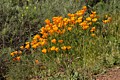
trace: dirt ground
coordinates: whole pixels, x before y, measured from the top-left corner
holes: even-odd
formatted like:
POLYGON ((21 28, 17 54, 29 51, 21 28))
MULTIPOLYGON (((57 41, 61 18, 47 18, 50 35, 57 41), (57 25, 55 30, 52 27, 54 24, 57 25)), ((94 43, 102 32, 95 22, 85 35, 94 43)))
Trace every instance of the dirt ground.
POLYGON ((120 65, 119 67, 115 67, 107 70, 108 71, 104 74, 101 74, 97 75, 96 80, 120 80, 120 65))

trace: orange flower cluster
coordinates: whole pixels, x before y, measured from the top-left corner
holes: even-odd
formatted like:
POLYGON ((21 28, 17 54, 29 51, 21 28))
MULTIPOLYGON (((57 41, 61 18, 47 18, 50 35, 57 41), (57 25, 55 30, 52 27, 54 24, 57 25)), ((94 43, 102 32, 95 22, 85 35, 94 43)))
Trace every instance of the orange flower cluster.
POLYGON ((81 26, 82 26, 83 31, 84 30, 87 30, 92 24, 92 23, 97 21, 97 19, 96 12, 94 12, 92 11, 90 15, 90 16, 87 17, 84 21, 79 24, 81 26))
POLYGON ((109 18, 107 14, 105 17, 107 19, 103 20, 102 20, 104 24, 111 22, 112 18, 110 16, 109 18))
POLYGON ((71 46, 62 46, 61 49, 63 50, 67 50, 71 49, 71 46))
MULTIPOLYGON (((54 17, 52 18, 52 22, 48 19, 45 20, 46 25, 40 29, 40 32, 34 36, 33 37, 32 41, 30 42, 26 42, 24 46, 20 46, 21 51, 22 50, 26 49, 29 50, 31 48, 35 49, 39 47, 42 48, 41 52, 45 54, 48 52, 53 51, 57 52, 61 49, 62 50, 67 50, 71 49, 71 46, 62 46, 61 48, 59 47, 53 46, 49 48, 48 47, 46 48, 43 46, 48 45, 49 40, 47 39, 51 36, 56 35, 61 35, 65 33, 67 31, 72 31, 72 29, 74 29, 76 24, 77 24, 84 30, 88 30, 89 27, 90 29, 91 34, 92 32, 91 36, 94 37, 95 35, 95 33, 94 33, 96 29, 96 27, 92 27, 94 26, 92 24, 96 23, 98 21, 98 17, 95 11, 94 13, 93 10, 90 15, 87 17, 85 17, 85 13, 87 9, 87 7, 85 6, 83 6, 82 9, 73 14, 69 13, 68 14, 68 18, 64 18, 60 16, 56 17, 54 17)), ((51 43, 56 44, 58 41, 58 43, 62 43, 65 42, 61 39, 62 40, 56 40, 54 37, 51 41, 51 43)), ((16 54, 20 54, 19 51, 14 51, 16 52, 12 52, 11 55, 13 58, 15 55, 16 54)), ((103 20, 104 23, 110 22, 111 20, 111 19, 109 16, 107 20, 103 20)), ((22 54, 22 51, 21 52, 22 54)))
POLYGON ((16 61, 14 60, 20 61, 20 56, 22 53, 22 51, 15 51, 9 54, 13 57, 14 57, 13 60, 16 61))

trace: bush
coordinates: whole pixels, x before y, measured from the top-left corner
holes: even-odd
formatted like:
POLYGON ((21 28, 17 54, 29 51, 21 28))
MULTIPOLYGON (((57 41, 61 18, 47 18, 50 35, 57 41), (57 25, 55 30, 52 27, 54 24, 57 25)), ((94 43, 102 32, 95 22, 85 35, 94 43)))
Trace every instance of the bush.
MULTIPOLYGON (((5 24, 3 19, 3 25, 8 25, 9 20, 12 20, 9 25, 8 28, 2 29, 1 34, 2 32, 1 38, 2 36, 2 43, 4 43, 8 40, 4 40, 7 39, 12 42, 7 46, 11 46, 11 48, 4 48, 6 44, 2 45, 3 50, 2 48, 1 50, 2 54, 9 53, 11 53, 6 55, 7 58, 4 58, 1 60, 4 61, 7 59, 8 63, 2 63, 7 67, 8 71, 7 74, 2 74, 4 77, 4 75, 10 80, 16 80, 45 79, 92 79, 92 75, 100 73, 103 72, 104 68, 107 67, 111 67, 115 65, 119 65, 120 59, 119 50, 120 46, 119 45, 120 41, 119 34, 120 31, 119 26, 119 7, 117 3, 113 0, 113 3, 112 0, 109 7, 108 8, 108 4, 105 4, 101 2, 96 5, 93 7, 93 11, 89 14, 86 10, 86 6, 85 5, 82 9, 78 11, 78 8, 82 6, 81 5, 77 5, 75 4, 80 4, 79 1, 71 1, 73 0, 68 1, 64 1, 62 2, 57 0, 53 1, 46 1, 48 0, 40 1, 30 1, 32 0, 24 1, 20 1, 22 2, 17 1, 12 3, 13 0, 11 0, 11 4, 10 4, 1 9, 3 9, 7 6, 6 11, 9 5, 10 6, 16 6, 11 8, 7 10, 11 12, 15 10, 18 12, 14 12, 10 14, 15 14, 11 17, 5 17, 5 22, 5 24), (6 37, 6 33, 9 32, 9 29, 11 34, 15 37, 17 35, 13 35, 13 33, 18 35, 19 36, 23 34, 23 42, 21 41, 20 37, 18 41, 14 42, 15 44, 13 44, 13 38, 10 36, 6 37), (16 14, 18 17, 18 19, 14 18, 15 19, 12 18, 16 14), (10 25, 14 25, 13 29, 9 27, 10 25), (98 10, 97 14, 94 10, 98 10), (114 9, 109 9, 110 6, 114 9), (112 21, 111 23, 111 17, 108 16, 112 16, 112 21), (19 34, 17 33, 21 31, 21 33, 19 34), (9 18, 7 23, 7 18, 9 18), (20 44, 16 45, 19 42, 20 44), (118 6, 117 8, 114 6, 118 6), (109 13, 109 15, 105 14, 109 13), (37 4, 40 3, 42 4, 37 4), (35 11, 37 10, 38 12, 35 11), (17 26, 19 27, 14 27, 17 26), (25 31, 27 30, 28 32, 25 31), (17 46, 16 48, 15 45, 17 46), (13 49, 14 46, 15 48, 13 49)), ((6 0, 5 4, 6 2, 8 5, 7 0, 6 0)), ((6 12, 5 16, 8 14, 6 12)))

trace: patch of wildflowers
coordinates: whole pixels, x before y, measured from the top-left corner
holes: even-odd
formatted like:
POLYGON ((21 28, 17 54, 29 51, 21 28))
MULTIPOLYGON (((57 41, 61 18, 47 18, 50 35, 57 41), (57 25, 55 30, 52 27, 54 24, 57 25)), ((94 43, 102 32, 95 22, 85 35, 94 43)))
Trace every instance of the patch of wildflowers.
MULTIPOLYGON (((66 39, 66 35, 65 38, 65 39, 60 37, 65 35, 68 34, 72 34, 72 31, 75 30, 76 30, 75 32, 79 34, 81 33, 78 33, 87 30, 86 32, 89 31, 88 33, 91 32, 90 34, 93 38, 94 37, 96 36, 95 31, 97 31, 97 25, 96 25, 99 20, 99 17, 98 17, 96 12, 95 11, 91 11, 91 15, 90 13, 89 16, 86 16, 87 7, 85 6, 84 5, 80 11, 79 9, 76 13, 72 14, 74 13, 68 13, 68 18, 64 18, 60 16, 56 17, 53 17, 51 22, 49 19, 46 19, 45 21, 45 25, 42 27, 40 29, 38 34, 34 35, 31 42, 25 42, 25 45, 24 46, 20 46, 20 50, 12 52, 9 54, 14 58, 12 58, 15 62, 15 60, 20 61, 20 55, 22 55, 24 50, 25 49, 30 50, 28 49, 33 48, 34 51, 36 49, 39 48, 43 49, 40 51, 45 54, 48 53, 50 53, 52 51, 59 52, 59 50, 64 50, 62 51, 69 50, 74 47, 72 46, 65 46, 66 42, 70 43, 66 39), (58 47, 57 40, 59 44, 59 45, 58 47), (75 29, 76 27, 77 25, 77 29, 75 29), (64 44, 63 42, 64 41, 64 44), (52 43, 54 44, 51 44, 52 43)), ((107 17, 109 16, 107 15, 104 17, 106 18, 101 21, 105 24, 108 23, 111 21, 111 17, 107 17)), ((40 61, 36 60, 35 59, 35 63, 37 63, 40 61)))

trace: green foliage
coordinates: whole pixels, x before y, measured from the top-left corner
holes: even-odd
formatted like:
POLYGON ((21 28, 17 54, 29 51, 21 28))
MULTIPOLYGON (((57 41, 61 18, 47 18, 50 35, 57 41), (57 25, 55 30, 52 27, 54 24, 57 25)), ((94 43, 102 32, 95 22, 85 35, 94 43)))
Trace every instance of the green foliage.
MULTIPOLYGON (((4 74, 0 74, 1 75, 5 76, 8 80, 19 80, 46 79, 55 80, 53 79, 66 80, 79 80, 77 79, 83 80, 92 79, 94 75, 105 72, 105 68, 107 67, 107 68, 111 67, 115 65, 120 65, 120 23, 120 19, 119 14, 120 16, 119 8, 120 10, 119 4, 120 0, 111 0, 110 4, 105 4, 101 2, 94 6, 93 9, 97 11, 101 18, 104 15, 108 14, 112 16, 112 22, 107 25, 103 25, 101 24, 97 26, 99 27, 101 26, 105 27, 105 35, 103 38, 102 30, 100 34, 97 34, 97 37, 93 38, 91 37, 89 33, 85 32, 81 32, 79 28, 74 28, 72 32, 67 31, 67 34, 63 35, 59 37, 59 36, 50 37, 50 39, 53 39, 54 37, 58 39, 64 39, 66 45, 69 45, 74 46, 73 50, 62 52, 57 53, 54 55, 52 51, 50 54, 42 54, 41 49, 33 50, 32 49, 24 54, 21 58, 21 61, 11 61, 11 57, 10 57, 9 53, 13 51, 13 48, 20 47, 20 45, 24 43, 29 40, 31 41, 33 35, 37 33, 38 33, 39 28, 40 28, 45 25, 44 20, 48 18, 49 19, 51 20, 53 16, 61 16, 65 17, 69 13, 73 13, 81 8, 83 2, 76 0, 61 1, 59 0, 27 0, 28 1, 20 0, 5 0, 0 2, 0 16, 0 26, 1 24, 0 31, 0 48, 2 48, 0 51, 0 72, 5 72, 4 74), (39 61, 36 65, 35 60, 39 60, 39 61), (2 56, 5 55, 4 57, 2 56)), ((45 47, 53 46, 52 45, 54 44, 50 44, 50 45, 45 47)))

